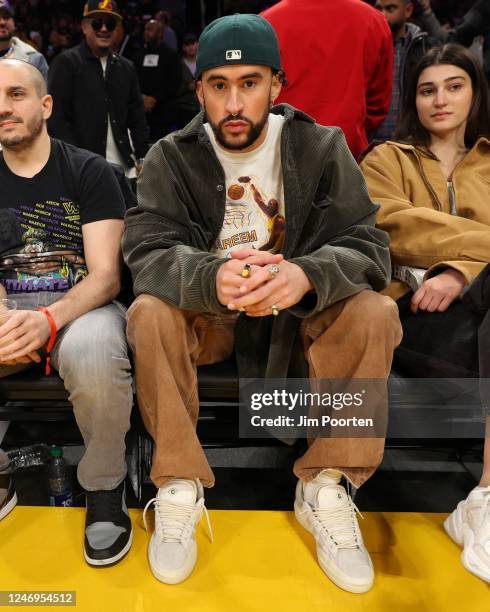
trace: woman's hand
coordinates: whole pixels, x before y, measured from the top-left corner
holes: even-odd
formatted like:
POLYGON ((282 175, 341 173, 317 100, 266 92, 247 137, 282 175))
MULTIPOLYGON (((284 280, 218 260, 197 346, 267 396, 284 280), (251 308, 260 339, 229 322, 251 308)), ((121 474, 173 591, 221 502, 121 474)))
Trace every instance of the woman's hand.
POLYGON ((458 298, 466 284, 466 280, 462 273, 453 269, 449 269, 423 282, 422 286, 414 293, 411 302, 411 310, 415 314, 420 310, 431 312, 445 312, 452 302, 458 298))

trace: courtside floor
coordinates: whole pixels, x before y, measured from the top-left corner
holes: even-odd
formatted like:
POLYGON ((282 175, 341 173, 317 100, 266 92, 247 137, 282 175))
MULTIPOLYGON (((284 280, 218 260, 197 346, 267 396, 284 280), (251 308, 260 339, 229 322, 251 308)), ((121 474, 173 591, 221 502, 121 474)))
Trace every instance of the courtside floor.
MULTIPOLYGON (((377 572, 376 584, 369 594, 355 595, 341 591, 325 577, 316 562, 313 539, 296 523, 292 512, 215 510, 210 512, 215 541, 211 545, 204 517, 198 528, 199 559, 193 575, 184 583, 174 586, 162 585, 151 576, 147 563, 146 548, 148 536, 141 525, 142 510, 131 510, 134 532, 133 549, 119 565, 104 569, 90 569, 82 559, 83 508, 18 507, 0 523, 0 590, 76 591, 77 605, 67 610, 134 612, 177 612, 184 610, 231 612, 235 611, 311 612, 340 611, 407 612, 490 612, 490 587, 464 570, 460 564, 458 547, 449 540, 441 527, 446 514, 424 513, 366 513, 360 523, 377 572)), ((51 606, 37 609, 56 609, 51 606)))

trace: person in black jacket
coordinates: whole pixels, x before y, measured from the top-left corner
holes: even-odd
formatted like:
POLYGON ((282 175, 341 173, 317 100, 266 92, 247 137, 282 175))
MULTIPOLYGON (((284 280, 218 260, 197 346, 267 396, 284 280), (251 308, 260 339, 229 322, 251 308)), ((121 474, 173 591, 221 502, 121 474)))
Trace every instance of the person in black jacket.
POLYGON ((84 39, 78 46, 63 53, 54 59, 49 74, 49 90, 54 100, 54 109, 49 125, 49 132, 51 136, 102 155, 110 162, 118 164, 123 167, 129 177, 135 177, 135 164, 144 157, 148 149, 148 131, 142 97, 135 68, 131 61, 116 54, 111 51, 118 21, 122 19, 115 2, 89 0, 85 5, 82 24, 84 39))
POLYGON ((176 52, 162 42, 164 32, 162 23, 153 19, 147 22, 144 31, 145 47, 134 58, 136 68, 142 92, 147 120, 150 130, 150 140, 154 142, 174 130, 176 126, 176 113, 175 104, 182 77, 180 59, 176 52))

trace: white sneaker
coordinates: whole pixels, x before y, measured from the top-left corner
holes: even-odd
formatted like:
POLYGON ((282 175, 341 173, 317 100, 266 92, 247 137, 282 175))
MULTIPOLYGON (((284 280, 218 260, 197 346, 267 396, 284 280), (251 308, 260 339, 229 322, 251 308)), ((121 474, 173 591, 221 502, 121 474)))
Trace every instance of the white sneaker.
POLYGON ((146 513, 151 503, 155 503, 155 530, 150 540, 148 548, 148 555, 150 567, 153 574, 158 580, 168 584, 176 584, 185 580, 191 573, 196 563, 197 557, 197 546, 195 538, 195 528, 205 511, 212 542, 212 532, 208 514, 204 504, 203 488, 199 480, 179 479, 173 479, 164 486, 158 489, 156 498, 149 501, 144 510, 143 517, 144 526, 147 531, 146 513))
POLYGON ((490 486, 488 487, 477 487, 471 491, 467 498, 459 503, 454 511, 444 522, 444 528, 453 541, 463 548, 461 559, 464 566, 467 570, 490 584, 490 486))
POLYGON ((296 488, 295 515, 300 524, 315 537, 319 564, 328 577, 339 587, 349 592, 358 593, 366 592, 372 587, 374 580, 374 569, 368 552, 364 544, 356 516, 359 511, 343 487, 339 483, 341 476, 340 472, 333 470, 323 470, 314 480, 308 483, 299 480, 296 488))

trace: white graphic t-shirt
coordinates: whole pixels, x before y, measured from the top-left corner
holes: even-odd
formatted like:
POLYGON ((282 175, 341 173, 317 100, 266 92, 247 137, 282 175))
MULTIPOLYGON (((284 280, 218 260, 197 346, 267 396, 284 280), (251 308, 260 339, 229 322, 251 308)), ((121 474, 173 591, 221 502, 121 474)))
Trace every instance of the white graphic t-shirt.
POLYGON ((242 248, 252 248, 274 252, 280 252, 284 240, 285 218, 284 195, 280 145, 284 116, 270 114, 266 139, 257 149, 246 153, 225 151, 216 141, 214 134, 210 125, 206 123, 205 127, 217 156, 224 169, 226 181, 226 207, 222 230, 211 252, 221 257, 226 257, 230 251, 242 248))

